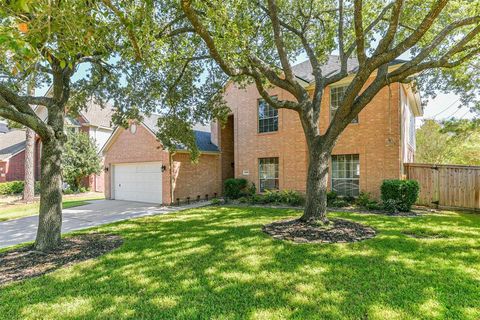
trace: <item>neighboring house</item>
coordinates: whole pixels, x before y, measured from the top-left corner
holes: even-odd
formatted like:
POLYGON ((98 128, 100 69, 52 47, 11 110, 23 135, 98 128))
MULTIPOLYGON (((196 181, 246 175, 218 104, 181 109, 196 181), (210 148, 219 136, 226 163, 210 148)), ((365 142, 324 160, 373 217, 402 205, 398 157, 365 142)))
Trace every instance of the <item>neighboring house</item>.
MULTIPOLYGON (((81 111, 77 117, 67 117, 65 125, 67 129, 84 132, 94 139, 98 150, 100 150, 112 133, 113 129, 111 123, 112 110, 107 108, 102 108, 91 101, 90 100, 85 109, 81 111)), ((25 138, 25 130, 13 130, 4 134, 0 135, 0 171, 0 182, 18 180, 24 180, 25 138)), ((84 185, 88 187, 93 191, 104 192, 104 182, 103 171, 98 175, 93 175, 85 179, 84 185)), ((35 144, 35 179, 40 180, 40 167, 41 141, 37 136, 35 144)), ((39 106, 34 110, 42 120, 46 120, 47 116, 47 111, 45 107, 39 106)))
POLYGON ((221 194, 222 186, 220 162, 220 153, 218 147, 211 142, 210 132, 197 130, 194 131, 199 149, 201 153, 197 163, 193 165, 188 151, 180 147, 173 152, 168 152, 156 138, 158 116, 146 117, 142 123, 132 123, 128 129, 117 127, 101 151, 104 156, 105 186, 105 194, 107 199, 111 199, 169 204, 179 201, 183 202, 192 200, 211 198, 221 194))
MULTIPOLYGON (((242 87, 230 82, 226 87, 224 98, 232 111, 227 125, 223 128, 215 124, 212 127, 213 142, 217 144, 222 152, 222 180, 230 177, 245 178, 257 185, 257 190, 261 192, 267 189, 289 189, 305 192, 308 158, 307 147, 302 127, 297 112, 285 109, 275 110, 262 100, 254 85, 242 87), (230 169, 234 163, 234 170, 230 169)), ((415 118, 423 114, 419 94, 408 84, 393 83, 380 91, 341 135, 333 151, 330 164, 329 187, 344 196, 356 196, 362 191, 370 192, 377 197, 383 179, 403 178, 404 162, 413 162, 415 151, 415 118)), ((357 69, 359 63, 353 59, 349 59, 348 69, 352 76, 328 87, 323 97, 320 119, 321 132, 324 132, 338 105, 343 92, 357 69)), ((313 94, 314 82, 309 61, 294 66, 294 73, 313 94)), ((323 74, 328 74, 339 69, 339 58, 332 55, 323 67, 323 74)), ((285 90, 274 87, 268 93, 281 99, 293 99, 285 90)), ((403 61, 393 63, 389 68, 397 68, 403 61)))
MULTIPOLYGON (((12 130, 0 135, 0 182, 20 180, 24 180, 24 168, 25 152, 26 132, 22 129, 14 129, 12 130)), ((36 179, 38 180, 39 175, 36 175, 36 179)))
MULTIPOLYGON (((180 200, 203 198, 207 195, 220 194, 223 180, 234 177, 247 179, 256 184, 258 193, 270 189, 290 189, 305 193, 308 157, 306 142, 298 114, 294 111, 283 109, 277 110, 272 108, 262 100, 254 85, 238 86, 231 82, 226 85, 224 98, 231 110, 227 123, 223 126, 213 122, 210 133, 196 131, 199 147, 203 152, 197 165, 191 163, 187 151, 179 150, 171 156, 155 137, 155 121, 151 118, 126 130, 121 128, 117 129, 103 149, 105 160, 106 198, 162 203, 166 204, 180 200)), ((380 185, 384 179, 403 177, 403 163, 414 161, 415 147, 415 117, 423 115, 419 94, 408 84, 392 83, 389 87, 383 88, 341 135, 333 151, 330 166, 330 178, 329 187, 344 196, 356 196, 362 191, 370 192, 375 196, 379 196, 380 185)), ((320 126, 324 132, 339 103, 344 90, 353 77, 358 65, 356 60, 350 59, 348 69, 352 76, 327 88, 323 97, 320 126)), ((314 84, 310 63, 304 62, 294 67, 294 72, 301 83, 313 93, 314 84)), ((323 68, 323 75, 340 69, 338 57, 331 56, 323 68)), ((287 92, 279 88, 271 88, 270 94, 281 99, 293 99, 287 92)), ((388 68, 395 68, 404 62, 399 60, 388 68)))

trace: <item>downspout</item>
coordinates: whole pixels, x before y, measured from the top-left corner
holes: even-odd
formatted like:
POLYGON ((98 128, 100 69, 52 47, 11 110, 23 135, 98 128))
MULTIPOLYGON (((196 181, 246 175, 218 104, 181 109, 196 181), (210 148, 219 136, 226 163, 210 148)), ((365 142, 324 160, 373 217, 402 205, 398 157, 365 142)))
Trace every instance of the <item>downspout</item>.
POLYGON ((174 156, 175 152, 169 152, 169 162, 170 180, 170 189, 171 205, 175 204, 174 203, 174 189, 173 170, 173 154, 174 156))

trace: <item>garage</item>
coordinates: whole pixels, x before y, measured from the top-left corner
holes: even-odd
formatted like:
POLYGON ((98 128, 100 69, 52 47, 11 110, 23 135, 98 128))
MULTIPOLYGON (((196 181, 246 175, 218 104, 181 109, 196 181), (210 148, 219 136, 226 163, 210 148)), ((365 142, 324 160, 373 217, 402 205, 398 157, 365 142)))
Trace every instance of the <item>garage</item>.
POLYGON ((121 200, 162 204, 162 162, 145 162, 141 163, 117 164, 113 165, 113 177, 112 185, 114 199, 121 200))

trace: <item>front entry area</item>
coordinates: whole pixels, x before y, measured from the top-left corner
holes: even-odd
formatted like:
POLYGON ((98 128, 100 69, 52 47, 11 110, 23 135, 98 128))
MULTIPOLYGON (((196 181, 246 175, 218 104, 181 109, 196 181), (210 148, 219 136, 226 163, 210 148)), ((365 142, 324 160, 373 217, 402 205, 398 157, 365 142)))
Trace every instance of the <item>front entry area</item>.
POLYGON ((142 163, 117 164, 113 165, 112 185, 113 199, 120 200, 154 203, 162 204, 162 162, 144 162, 142 163))

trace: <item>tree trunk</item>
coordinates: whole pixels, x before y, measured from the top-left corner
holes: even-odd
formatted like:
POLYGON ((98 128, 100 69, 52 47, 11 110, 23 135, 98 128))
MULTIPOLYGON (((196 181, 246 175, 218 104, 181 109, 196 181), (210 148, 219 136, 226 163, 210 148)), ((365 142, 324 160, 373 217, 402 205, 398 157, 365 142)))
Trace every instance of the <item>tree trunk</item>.
POLYGON ((328 171, 329 167, 329 161, 331 154, 330 148, 323 147, 317 148, 309 148, 309 158, 307 178, 306 200, 304 213, 300 219, 303 221, 310 223, 315 223, 320 221, 326 224, 329 222, 326 215, 327 203, 328 171))
POLYGON ((32 129, 28 128, 26 130, 26 143, 25 152, 24 171, 25 173, 24 182, 23 201, 28 202, 32 202, 34 199, 35 179, 34 172, 34 163, 35 137, 35 133, 32 129))
POLYGON ((47 251, 52 249, 59 245, 61 240, 62 210, 62 189, 61 191, 62 176, 61 171, 62 141, 58 139, 43 142, 41 161, 41 186, 39 223, 35 245, 35 249, 41 251, 47 251))

